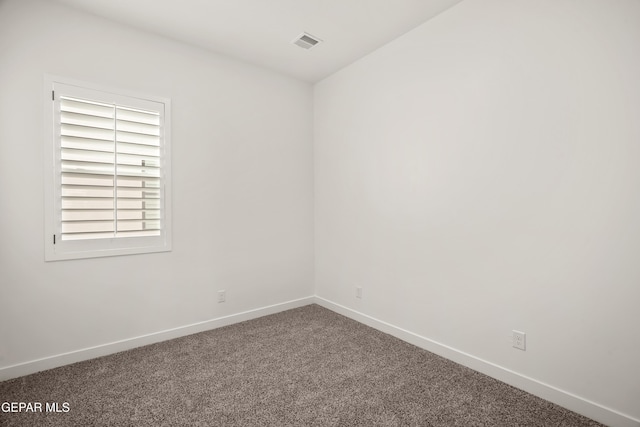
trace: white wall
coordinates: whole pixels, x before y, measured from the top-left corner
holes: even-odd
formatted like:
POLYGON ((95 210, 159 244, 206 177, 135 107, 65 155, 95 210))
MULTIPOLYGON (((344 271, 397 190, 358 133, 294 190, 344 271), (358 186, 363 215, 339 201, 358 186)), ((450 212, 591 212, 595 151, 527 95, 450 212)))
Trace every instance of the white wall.
POLYGON ((66 353, 218 318, 313 295, 312 86, 272 72, 122 26, 53 3, 28 0, 2 0, 0 8, 0 369, 66 353), (43 148, 43 82, 45 72, 145 94, 169 97, 172 101, 173 201, 173 252, 167 253, 44 263, 43 148), (225 288, 228 302, 217 305, 216 291, 225 288))
POLYGON ((466 1, 316 85, 314 97, 314 121, 316 294, 327 300, 462 352, 468 360, 477 358, 523 376, 532 384, 542 382, 590 404, 640 420, 640 203, 640 2, 633 0, 486 0, 466 1), (511 329, 526 331, 528 348, 524 353, 511 347, 511 329), (363 300, 355 299, 355 286, 363 286, 363 300))

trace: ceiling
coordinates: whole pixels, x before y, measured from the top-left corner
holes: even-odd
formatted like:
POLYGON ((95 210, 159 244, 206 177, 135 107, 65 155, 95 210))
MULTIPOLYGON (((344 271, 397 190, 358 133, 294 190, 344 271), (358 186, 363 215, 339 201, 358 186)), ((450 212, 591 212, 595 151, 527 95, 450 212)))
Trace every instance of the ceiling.
POLYGON ((119 22, 278 71, 307 82, 316 82, 369 53, 463 0, 55 0, 61 3, 119 22), (304 31, 324 41, 312 49, 306 50, 290 43, 304 31))

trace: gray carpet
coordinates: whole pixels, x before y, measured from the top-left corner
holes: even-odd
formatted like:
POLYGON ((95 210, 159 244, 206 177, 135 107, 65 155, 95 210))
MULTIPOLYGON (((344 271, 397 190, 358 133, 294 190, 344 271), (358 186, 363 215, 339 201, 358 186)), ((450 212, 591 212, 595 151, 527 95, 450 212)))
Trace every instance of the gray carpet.
POLYGON ((316 305, 311 305, 270 316, 59 368, 0 383, 0 402, 69 402, 69 413, 0 413, 0 425, 7 426, 474 426, 602 426, 596 422, 356 322, 316 305))

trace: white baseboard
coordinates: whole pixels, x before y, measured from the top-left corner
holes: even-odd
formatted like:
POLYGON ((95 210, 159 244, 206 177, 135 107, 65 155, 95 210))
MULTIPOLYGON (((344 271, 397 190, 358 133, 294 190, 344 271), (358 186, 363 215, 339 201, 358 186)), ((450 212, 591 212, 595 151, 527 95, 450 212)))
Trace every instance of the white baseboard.
POLYGON ((609 426, 614 427, 640 427, 640 420, 634 418, 586 399, 531 378, 464 352, 403 329, 323 298, 316 296, 315 303, 321 306, 378 330, 477 371, 563 407, 609 426))
POLYGON ((179 327, 154 333, 97 346, 43 358, 6 367, 0 369, 0 381, 11 379, 54 368, 143 346, 180 337, 221 327, 257 318, 287 310, 311 304, 315 302, 314 296, 307 297, 247 311, 222 317, 179 327))

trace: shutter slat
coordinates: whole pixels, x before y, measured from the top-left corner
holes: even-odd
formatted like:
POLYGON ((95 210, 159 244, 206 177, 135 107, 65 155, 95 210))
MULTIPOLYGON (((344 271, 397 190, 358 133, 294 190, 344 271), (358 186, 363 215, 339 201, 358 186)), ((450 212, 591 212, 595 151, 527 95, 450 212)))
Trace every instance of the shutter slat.
POLYGON ((114 238, 114 232, 108 232, 104 233, 100 232, 96 232, 94 233, 68 233, 63 235, 63 240, 67 241, 80 240, 95 239, 99 239, 114 238))
POLYGON ((130 122, 139 123, 158 126, 160 125, 160 117, 158 113, 152 112, 145 112, 140 110, 136 110, 119 107, 117 109, 117 116, 118 120, 128 121, 130 122))
MULTIPOLYGON (((112 153, 114 144, 113 141, 100 140, 94 139, 85 138, 68 136, 61 136, 61 148, 76 149, 91 151, 110 152, 112 153)), ((132 154, 138 154, 137 152, 132 154)), ((145 153, 139 153, 142 154, 147 154, 145 153)))
POLYGON ((112 105, 110 105, 93 102, 70 98, 62 96, 60 99, 60 109, 64 112, 72 112, 101 117, 109 118, 113 119, 114 115, 114 109, 112 105))
POLYGON ((113 141, 114 137, 114 132, 112 128, 111 130, 71 124, 61 124, 61 136, 65 136, 85 138, 108 141, 113 141))
POLYGON ((67 112, 61 112, 61 123, 65 124, 82 126, 87 127, 114 130, 114 124, 113 119, 109 118, 99 117, 91 115, 79 113, 67 112))
POLYGON ((107 152, 72 149, 63 148, 61 151, 61 160, 66 161, 72 161, 86 163, 96 163, 113 164, 115 160, 113 152, 109 153, 107 152))
POLYGON ((155 146, 138 144, 125 143, 118 141, 116 145, 117 153, 122 154, 143 155, 141 156, 159 157, 161 155, 159 146, 155 146))
POLYGON ((61 180, 62 185, 74 185, 95 186, 114 187, 114 181, 113 176, 103 175, 84 174, 72 173, 62 173, 61 180))
POLYGON ((161 230, 144 230, 140 231, 121 231, 117 233, 122 237, 135 237, 156 236, 160 236, 161 234, 161 230))
POLYGON ((117 195, 118 195, 118 199, 122 198, 131 199, 160 199, 160 189, 135 189, 129 188, 123 187, 125 188, 118 188, 117 195))
POLYGON ((109 209, 113 210, 115 207, 115 199, 102 199, 98 198, 94 199, 84 198, 63 198, 61 202, 62 206, 62 210, 104 210, 109 209))
POLYGON ((107 220, 114 220, 114 210, 100 210, 96 209, 94 210, 62 210, 62 217, 62 222, 77 221, 107 220))
POLYGON ((113 199, 114 195, 114 191, 113 187, 95 186, 96 187, 86 186, 74 186, 62 185, 62 198, 70 198, 74 197, 83 198, 108 198, 113 199))
POLYGON ((90 222, 83 221, 85 222, 62 222, 62 234, 73 233, 89 233, 115 231, 115 225, 113 221, 88 221, 90 222))
POLYGON ((132 209, 130 210, 160 209, 160 199, 150 199, 146 200, 136 199, 118 199, 118 209, 127 210, 132 209))
POLYGON ((160 230, 160 220, 118 220, 118 231, 130 231, 153 230, 160 230))
POLYGON ((97 163, 82 162, 72 161, 63 161, 61 165, 61 169, 63 173, 66 172, 73 173, 90 174, 109 175, 113 176, 115 172, 115 168, 113 164, 97 163))
POLYGON ((160 210, 118 210, 117 215, 117 220, 140 220, 161 219, 160 210))
POLYGON ((134 155, 122 154, 117 156, 117 163, 120 165, 127 165, 149 167, 153 167, 160 168, 160 160, 158 157, 144 156, 134 155))
POLYGON ((116 123, 116 127, 118 131, 125 131, 131 133, 154 136, 158 137, 160 135, 160 131, 159 126, 155 125, 151 125, 143 123, 126 121, 117 119, 116 123))
POLYGON ((118 177, 122 176, 137 177, 143 177, 160 178, 160 169, 156 167, 148 167, 125 165, 118 165, 118 177))
POLYGON ((145 188, 160 188, 160 178, 140 177, 126 177, 118 176, 117 181, 117 186, 120 187, 145 188))
POLYGON ((118 142, 138 144, 156 146, 160 146, 160 139, 158 136, 154 136, 135 133, 123 131, 116 131, 116 137, 118 142))

